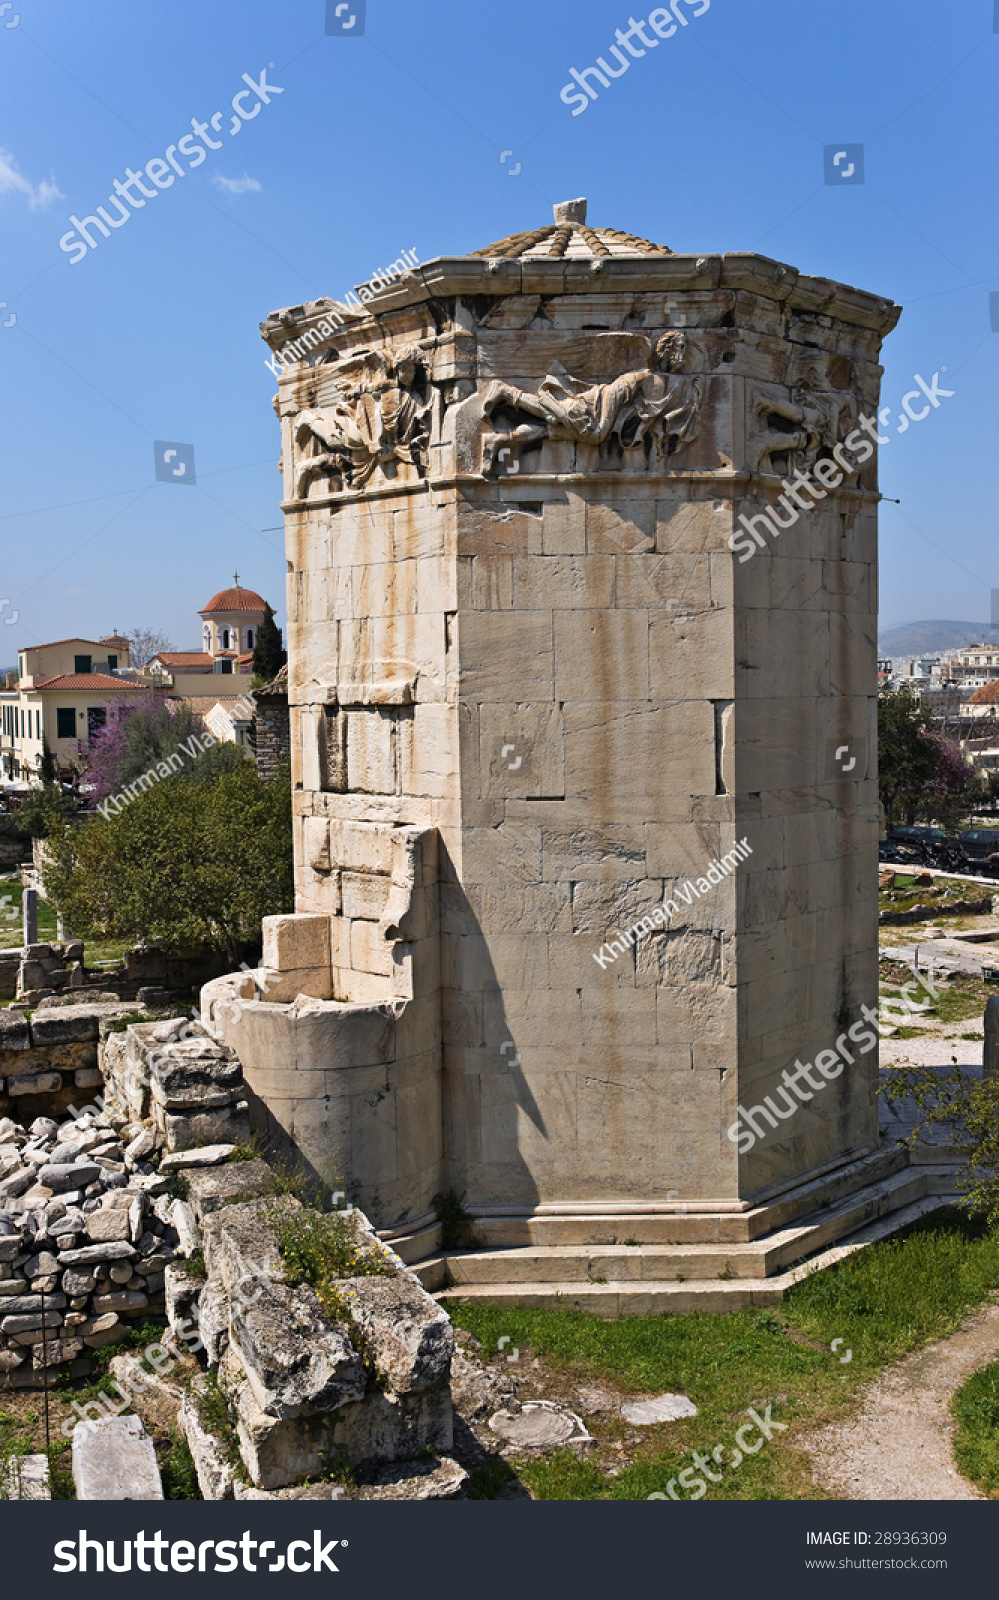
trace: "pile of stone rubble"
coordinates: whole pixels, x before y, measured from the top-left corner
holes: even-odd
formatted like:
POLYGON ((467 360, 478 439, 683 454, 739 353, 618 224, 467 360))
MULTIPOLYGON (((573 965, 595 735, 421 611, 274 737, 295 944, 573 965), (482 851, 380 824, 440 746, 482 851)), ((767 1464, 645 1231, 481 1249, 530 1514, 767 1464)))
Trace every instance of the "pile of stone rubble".
POLYGON ((157 1172, 148 1158, 158 1153, 161 1137, 156 1130, 129 1122, 125 1117, 90 1111, 60 1125, 49 1117, 37 1117, 26 1130, 9 1118, 0 1119, 0 1387, 29 1388, 42 1386, 46 1369, 69 1363, 70 1376, 83 1376, 89 1369, 88 1352, 122 1338, 130 1320, 165 1313, 164 1271, 176 1253, 178 1236, 169 1218, 174 1201, 167 1195, 168 1179, 157 1172))

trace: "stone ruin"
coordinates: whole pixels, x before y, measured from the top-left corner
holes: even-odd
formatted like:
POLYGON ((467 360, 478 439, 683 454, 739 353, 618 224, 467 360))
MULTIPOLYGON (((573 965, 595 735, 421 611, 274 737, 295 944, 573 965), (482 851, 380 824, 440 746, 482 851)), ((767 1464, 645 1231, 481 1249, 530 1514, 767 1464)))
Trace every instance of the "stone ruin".
POLYGON ((422 267, 342 322, 325 299, 273 313, 261 330, 276 355, 292 337, 307 356, 282 366, 278 388, 288 567, 288 680, 295 842, 295 914, 264 920, 262 971, 215 980, 202 990, 203 1019, 241 1058, 253 1124, 325 1177, 336 1166, 378 1230, 431 1288, 456 1279, 463 1294, 587 1306, 604 1314, 732 1306, 783 1293, 795 1263, 877 1221, 893 1227, 952 1192, 951 1169, 910 1171, 906 1151, 879 1143, 875 1057, 863 1055, 745 1151, 729 1132, 797 1060, 810 1063, 877 1001, 876 457, 854 464, 842 447, 878 409, 881 343, 901 313, 891 301, 752 253, 688 255, 588 221, 583 200, 556 207, 554 222, 422 267), (743 560, 734 555, 795 472, 827 485, 818 503, 743 560), (442 1248, 439 1196, 463 1197, 480 1249, 442 1248))
MULTIPOLYGON (((249 1132, 241 1066, 234 1053, 197 1022, 183 1017, 138 1021, 92 1017, 99 1034, 97 1077, 104 1093, 60 1123, 41 1115, 27 1127, 0 1119, 0 1389, 37 1389, 51 1384, 55 1371, 72 1380, 86 1378, 94 1351, 120 1342, 133 1322, 161 1316, 170 1325, 160 1344, 174 1366, 184 1346, 203 1351, 209 1377, 186 1369, 180 1390, 138 1363, 135 1351, 111 1359, 115 1387, 128 1403, 159 1383, 179 1400, 178 1421, 189 1442, 204 1498, 336 1497, 329 1481, 330 1468, 350 1470, 353 1498, 449 1498, 464 1495, 469 1474, 450 1455, 453 1433, 450 1379, 454 1340, 448 1316, 360 1213, 349 1207, 341 1221, 354 1245, 356 1271, 342 1275, 329 1310, 308 1284, 287 1284, 274 1217, 299 1212, 315 1226, 321 1220, 290 1195, 276 1197, 274 1171, 262 1159, 233 1159, 249 1132), (204 1405, 212 1382, 232 1420, 204 1405)), ((83 1404, 73 1435, 73 1473, 78 1499, 163 1498, 155 1452, 138 1416, 111 1416, 99 1400, 83 1404)), ((0 1464, 0 1498, 46 1498, 49 1493, 46 1459, 30 1457, 0 1464)))

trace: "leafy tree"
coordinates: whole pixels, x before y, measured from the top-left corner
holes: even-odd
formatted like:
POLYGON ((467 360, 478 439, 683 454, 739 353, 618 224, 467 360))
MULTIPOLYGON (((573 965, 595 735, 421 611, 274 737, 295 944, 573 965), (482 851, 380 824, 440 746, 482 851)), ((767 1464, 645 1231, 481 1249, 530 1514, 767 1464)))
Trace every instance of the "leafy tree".
POLYGON ((216 742, 195 758, 186 774, 191 781, 202 783, 210 782, 222 774, 239 770, 248 759, 243 748, 233 741, 216 742))
POLYGON ((167 759, 183 744, 190 744, 191 735, 204 736, 203 722, 186 702, 169 703, 153 689, 123 707, 117 721, 111 721, 95 735, 90 748, 87 781, 92 786, 94 804, 118 793, 142 774, 167 759))
POLYGON ((889 827, 903 820, 911 823, 917 815, 928 817, 966 812, 973 803, 978 779, 962 755, 958 746, 935 730, 932 713, 921 705, 906 687, 896 691, 888 690, 879 695, 878 720, 879 791, 889 827))
POLYGON ((32 786, 23 797, 16 815, 17 828, 22 837, 47 838, 55 832, 61 832, 65 827, 67 820, 77 814, 77 803, 73 796, 55 781, 32 786))
POLYGON ((51 859, 44 874, 45 896, 79 936, 148 941, 171 952, 203 946, 223 951, 235 965, 241 944, 259 937, 262 916, 292 911, 294 902, 290 778, 286 768, 270 782, 261 781, 252 762, 242 758, 239 765, 204 782, 165 781, 141 793, 118 814, 93 817, 49 840, 51 859))
POLYGON ((259 680, 261 686, 272 681, 287 660, 287 653, 282 646, 282 630, 274 623, 274 613, 270 605, 266 603, 264 619, 258 627, 252 662, 254 680, 259 680))

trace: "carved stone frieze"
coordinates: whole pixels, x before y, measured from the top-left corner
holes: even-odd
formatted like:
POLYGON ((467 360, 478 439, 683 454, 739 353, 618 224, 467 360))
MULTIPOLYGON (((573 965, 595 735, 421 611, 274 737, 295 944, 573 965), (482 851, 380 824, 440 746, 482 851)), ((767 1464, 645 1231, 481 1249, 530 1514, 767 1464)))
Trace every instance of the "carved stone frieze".
POLYGON ((664 459, 695 439, 700 427, 703 378, 679 373, 686 350, 686 335, 676 331, 665 334, 649 349, 647 365, 603 383, 590 383, 569 374, 559 362, 552 362, 536 393, 497 380, 488 386, 481 407, 492 426, 483 432, 481 471, 487 477, 502 465, 501 450, 519 462, 520 450, 544 440, 569 440, 586 445, 616 444, 622 451, 647 450, 655 443, 664 459))
POLYGON ((293 491, 295 498, 306 498, 311 483, 318 478, 328 478, 331 492, 364 489, 378 469, 387 479, 396 475, 399 463, 415 467, 421 476, 425 473, 433 397, 425 364, 425 354, 420 346, 412 345, 391 349, 358 352, 338 373, 330 394, 320 409, 305 409, 297 415, 294 432, 295 448, 293 491))
POLYGON ((828 454, 856 427, 857 407, 855 397, 850 392, 818 392, 799 384, 790 389, 774 385, 756 385, 750 409, 751 429, 748 444, 750 471, 782 477, 794 470, 810 471, 822 451, 828 454))

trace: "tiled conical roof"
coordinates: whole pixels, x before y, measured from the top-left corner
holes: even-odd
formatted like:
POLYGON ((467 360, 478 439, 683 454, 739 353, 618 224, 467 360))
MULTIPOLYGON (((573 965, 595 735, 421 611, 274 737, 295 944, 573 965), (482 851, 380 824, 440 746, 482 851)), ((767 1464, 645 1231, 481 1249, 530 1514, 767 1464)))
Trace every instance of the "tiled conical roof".
POLYGON ((589 259, 613 257, 668 256, 674 253, 668 248, 630 234, 606 228, 592 228, 586 225, 587 202, 584 198, 554 205, 554 223, 511 235, 484 248, 469 253, 471 257, 502 258, 552 258, 589 259))

